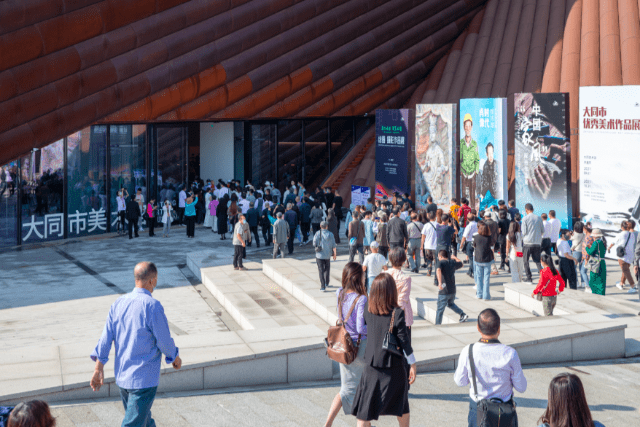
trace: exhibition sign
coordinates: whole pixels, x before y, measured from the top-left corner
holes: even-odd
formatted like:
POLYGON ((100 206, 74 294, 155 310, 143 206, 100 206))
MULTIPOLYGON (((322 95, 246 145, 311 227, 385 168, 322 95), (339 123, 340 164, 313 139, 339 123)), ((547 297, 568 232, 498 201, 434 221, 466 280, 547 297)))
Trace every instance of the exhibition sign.
POLYGON ((376 183, 376 198, 382 198, 383 194, 391 198, 396 192, 401 194, 410 193, 410 149, 413 145, 413 131, 414 119, 413 110, 405 109, 398 110, 376 110, 376 169, 375 173, 376 183))
POLYGON ((514 151, 516 198, 517 208, 523 213, 526 203, 531 203, 537 213, 556 211, 556 218, 560 220, 563 228, 572 228, 572 202, 570 180, 570 158, 569 123, 568 117, 569 107, 568 94, 558 93, 520 93, 514 95, 515 136, 514 151))
POLYGON ((456 154, 455 145, 457 127, 456 123, 457 109, 457 104, 417 104, 416 108, 415 161, 415 199, 417 208, 426 208, 428 196, 433 197, 433 202, 440 206, 448 206, 455 193, 456 163, 456 154))
POLYGON ((366 206, 368 202, 367 201, 371 196, 371 192, 369 187, 365 187, 353 185, 351 187, 351 204, 358 206, 366 206))
POLYGON ((608 86, 604 87, 580 87, 579 119, 580 145, 580 210, 583 221, 591 221, 593 227, 601 228, 609 237, 618 232, 621 221, 632 219, 640 222, 640 174, 638 170, 638 159, 640 159, 640 86, 608 86))
POLYGON ((480 210, 495 204, 501 199, 505 199, 508 195, 506 166, 507 162, 507 122, 506 118, 507 106, 505 98, 490 98, 486 99, 461 99, 460 104, 460 185, 460 195, 469 199, 471 207, 480 210))

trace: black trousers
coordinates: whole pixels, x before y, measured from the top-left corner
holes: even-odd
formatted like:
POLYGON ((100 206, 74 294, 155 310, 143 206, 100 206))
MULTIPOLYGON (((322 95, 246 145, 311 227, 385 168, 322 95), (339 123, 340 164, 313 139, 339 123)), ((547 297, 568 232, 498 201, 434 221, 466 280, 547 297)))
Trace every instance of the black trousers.
POLYGON ((119 219, 117 227, 117 231, 119 231, 121 230, 123 234, 125 231, 125 217, 126 211, 122 210, 124 211, 119 211, 118 214, 119 219))
POLYGON ((180 224, 184 224, 184 216, 185 208, 183 207, 179 207, 177 208, 178 216, 178 223, 180 224))
POLYGON ((523 258, 525 273, 525 281, 532 282, 532 276, 529 264, 529 258, 532 258, 538 270, 538 272, 542 270, 542 267, 540 263, 541 247, 540 245, 523 245, 523 258))
POLYGON ((312 228, 312 235, 315 236, 315 235, 320 229, 320 223, 313 223, 311 224, 312 228))
POLYGON ((236 267, 242 268, 243 266, 242 261, 243 257, 244 247, 241 245, 234 245, 234 247, 233 266, 236 267))
POLYGON ((195 223, 196 217, 194 216, 185 216, 184 219, 186 223, 186 233, 188 237, 192 237, 194 236, 195 228, 195 223))
POLYGON ((329 285, 330 279, 330 259, 316 259, 318 267, 321 286, 321 290, 322 289, 329 285))
POLYGON ((271 242, 272 242, 271 235, 271 225, 267 226, 269 227, 262 226, 262 234, 265 242, 265 246, 270 246, 271 242))
POLYGON ((288 254, 292 254, 294 250, 294 243, 295 235, 295 231, 291 231, 289 236, 287 244, 288 248, 288 254))
POLYGON ((149 231, 149 235, 150 237, 156 235, 154 234, 155 222, 155 217, 151 217, 147 220, 147 224, 149 231))
POLYGON ((303 238, 303 242, 307 242, 309 237, 310 225, 310 223, 308 222, 302 222, 300 226, 301 227, 301 231, 303 238))
POLYGON ((574 261, 570 260, 566 258, 561 258, 559 268, 560 266, 560 274, 567 286, 571 289, 577 289, 577 277, 575 265, 574 261))
MULTIPOLYGON (((260 240, 258 230, 258 226, 250 226, 250 231, 254 236, 254 238, 256 242, 257 247, 260 247, 260 240)), ((251 246, 252 243, 250 241, 248 245, 251 246)))
POLYGON ((541 247, 541 253, 543 252, 550 256, 551 256, 552 243, 551 242, 550 238, 543 238, 541 242, 540 249, 541 247))
POLYGON ((138 230, 137 221, 138 223, 137 219, 133 220, 130 219, 128 222, 128 230, 129 238, 133 238, 132 233, 133 230, 135 233, 135 237, 139 237, 138 230))
POLYGON ((506 235, 499 235, 498 237, 498 241, 499 251, 501 258, 501 262, 500 267, 508 266, 509 264, 508 258, 506 252, 506 235))

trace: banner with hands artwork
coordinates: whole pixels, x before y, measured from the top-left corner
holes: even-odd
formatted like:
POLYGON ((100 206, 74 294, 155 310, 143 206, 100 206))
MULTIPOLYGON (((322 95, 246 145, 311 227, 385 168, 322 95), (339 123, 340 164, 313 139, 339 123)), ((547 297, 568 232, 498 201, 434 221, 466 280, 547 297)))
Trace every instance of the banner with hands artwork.
POLYGON ((541 213, 555 210, 557 219, 561 220, 562 228, 572 228, 572 202, 570 182, 570 144, 568 132, 568 117, 569 105, 568 94, 560 93, 520 93, 514 95, 515 136, 514 145, 515 178, 516 192, 516 203, 519 210, 524 213, 524 206, 528 203, 532 204, 536 212, 541 213))

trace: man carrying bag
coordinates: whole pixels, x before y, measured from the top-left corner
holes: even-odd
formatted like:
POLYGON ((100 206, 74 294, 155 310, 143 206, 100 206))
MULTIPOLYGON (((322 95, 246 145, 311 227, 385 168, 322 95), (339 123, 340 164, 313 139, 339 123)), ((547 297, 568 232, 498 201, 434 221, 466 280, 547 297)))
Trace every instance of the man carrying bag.
POLYGON ((460 355, 457 369, 454 375, 454 380, 459 387, 471 384, 470 391, 470 402, 468 420, 468 427, 518 427, 516 408, 513 398, 513 390, 523 393, 526 389, 527 385, 516 350, 499 342, 498 338, 500 334, 500 317, 494 309, 484 309, 478 317, 478 330, 482 336, 479 342, 465 347, 460 355))

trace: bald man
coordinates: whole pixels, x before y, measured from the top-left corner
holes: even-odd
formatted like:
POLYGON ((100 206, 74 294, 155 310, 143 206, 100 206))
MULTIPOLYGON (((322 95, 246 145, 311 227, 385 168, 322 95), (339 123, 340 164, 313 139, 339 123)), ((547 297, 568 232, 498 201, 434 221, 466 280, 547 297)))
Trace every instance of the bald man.
POLYGON ((92 360, 96 362, 95 370, 89 385, 97 392, 104 383, 104 366, 107 362, 111 347, 114 340, 116 350, 114 366, 115 380, 119 388, 125 411, 122 427, 144 426, 155 427, 155 422, 151 416, 151 407, 156 394, 160 376, 161 354, 165 354, 165 361, 177 369, 182 368, 178 350, 170 333, 167 320, 161 303, 151 296, 156 286, 158 273, 156 266, 150 262, 140 262, 134 269, 135 286, 132 292, 117 299, 111 306, 101 338, 91 355, 92 360))

